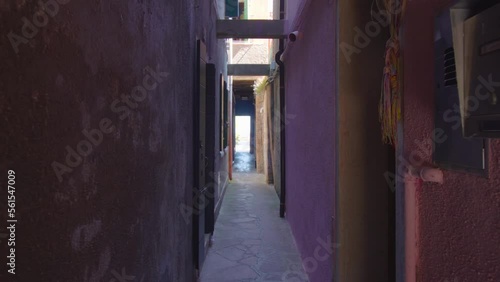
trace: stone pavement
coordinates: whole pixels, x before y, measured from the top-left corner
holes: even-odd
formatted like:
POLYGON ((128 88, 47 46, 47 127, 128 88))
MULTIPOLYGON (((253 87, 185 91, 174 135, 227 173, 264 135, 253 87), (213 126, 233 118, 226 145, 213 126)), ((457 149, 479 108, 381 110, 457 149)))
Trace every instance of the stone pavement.
POLYGON ((279 200, 272 186, 265 184, 263 175, 252 173, 235 173, 232 183, 228 186, 219 217, 217 221, 213 238, 213 242, 204 264, 201 275, 201 282, 248 281, 308 281, 302 266, 301 260, 288 224, 285 219, 279 218, 279 200))
POLYGON ((255 159, 254 155, 253 155, 248 152, 235 152, 235 158, 233 166, 233 171, 236 172, 246 173, 251 172, 255 172, 255 159))

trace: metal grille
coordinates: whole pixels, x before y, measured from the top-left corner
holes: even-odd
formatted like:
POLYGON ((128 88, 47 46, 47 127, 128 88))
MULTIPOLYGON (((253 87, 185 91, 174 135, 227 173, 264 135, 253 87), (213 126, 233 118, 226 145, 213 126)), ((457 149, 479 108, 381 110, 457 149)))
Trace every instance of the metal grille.
POLYGON ((454 53, 454 49, 451 47, 444 50, 444 85, 445 87, 449 86, 453 86, 457 85, 456 74, 455 60, 454 53))

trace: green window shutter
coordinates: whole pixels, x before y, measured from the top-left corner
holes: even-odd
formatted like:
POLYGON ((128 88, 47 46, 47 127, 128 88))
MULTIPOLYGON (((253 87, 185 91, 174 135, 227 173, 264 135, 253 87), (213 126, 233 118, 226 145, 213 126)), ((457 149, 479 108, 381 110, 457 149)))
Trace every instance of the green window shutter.
POLYGON ((245 20, 248 19, 248 0, 244 0, 244 18, 245 20))
POLYGON ((237 18, 239 15, 239 7, 238 0, 225 0, 226 5, 225 6, 225 15, 226 17, 230 17, 237 18))

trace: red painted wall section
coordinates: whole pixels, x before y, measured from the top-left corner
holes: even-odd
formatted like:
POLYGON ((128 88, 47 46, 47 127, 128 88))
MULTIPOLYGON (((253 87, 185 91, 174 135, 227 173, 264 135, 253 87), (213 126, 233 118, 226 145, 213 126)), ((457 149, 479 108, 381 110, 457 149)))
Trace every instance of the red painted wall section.
POLYGON ((286 134, 286 181, 287 193, 286 197, 287 211, 286 216, 290 224, 310 280, 314 282, 332 281, 334 253, 327 255, 319 241, 331 241, 333 225, 331 218, 333 214, 335 179, 335 126, 336 122, 335 99, 335 29, 334 24, 335 4, 324 1, 311 2, 300 31, 303 37, 294 43, 289 44, 285 60, 286 78, 286 113, 287 117, 286 134))
MULTIPOLYGON (((0 1, 0 156, 0 169, 3 184, 7 182, 7 168, 16 171, 16 216, 19 221, 16 231, 16 277, 6 272, 7 246, 5 237, 1 236, 0 281, 150 281, 193 281, 195 275, 192 256, 192 214, 184 211, 193 205, 193 102, 193 85, 195 54, 195 37, 205 35, 212 62, 218 62, 215 40, 215 14, 209 1, 195 7, 193 1, 95 1, 43 0, 52 4, 51 15, 45 24, 37 1, 0 1), (84 130, 96 132, 104 119, 114 131, 101 133, 100 141, 86 137, 84 130), (11 31, 29 38, 22 40, 16 53, 7 36, 11 31), (35 23, 33 15, 39 15, 37 32, 23 30, 23 18, 35 23), (70 172, 64 171, 59 180, 53 168, 53 161, 72 168, 70 172), (148 68, 163 74, 154 80, 148 68), (139 86, 149 89, 145 94, 132 90, 139 86), (68 158, 68 147, 81 153, 74 153, 68 158)), ((6 231, 7 192, 2 183, 0 209, 0 235, 6 231)))
MULTIPOLYGON (((445 170, 445 181, 444 185, 424 184, 417 188, 414 198, 407 199, 406 205, 410 206, 415 203, 416 213, 415 222, 407 222, 407 224, 417 224, 416 241, 417 253, 407 254, 416 258, 416 277, 407 277, 407 281, 500 281, 500 140, 491 140, 489 162, 490 167, 489 179, 468 173, 445 170)), ((404 136, 405 156, 409 156, 412 152, 419 153, 428 162, 432 162, 432 148, 428 141, 434 128, 434 83, 433 40, 434 18, 442 8, 447 6, 451 1, 415 1, 409 1, 404 30, 405 89, 404 96, 404 136), (425 150, 420 150, 418 144, 425 144, 425 150)))

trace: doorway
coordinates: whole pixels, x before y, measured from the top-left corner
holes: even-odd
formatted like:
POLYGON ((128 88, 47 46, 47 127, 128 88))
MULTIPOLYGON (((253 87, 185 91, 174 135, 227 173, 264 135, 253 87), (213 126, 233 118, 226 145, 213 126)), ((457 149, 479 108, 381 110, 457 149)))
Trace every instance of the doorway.
POLYGON ((251 132, 251 116, 236 116, 235 123, 235 129, 236 133, 235 142, 235 151, 238 152, 250 153, 250 148, 251 148, 250 144, 251 132))
POLYGON ((255 145, 256 132, 255 127, 255 97, 253 91, 253 86, 254 80, 239 80, 234 82, 233 87, 235 102, 233 137, 234 143, 233 142, 234 157, 233 170, 235 173, 239 173, 256 172, 255 152, 256 154, 255 145))
POLYGON ((252 124, 254 121, 252 116, 235 116, 235 147, 234 172, 240 173, 255 172, 255 156, 254 154, 255 150, 252 150, 252 124))
MULTIPOLYGON (((193 109, 194 118, 193 145, 193 178, 194 182, 193 199, 199 198, 205 192, 204 188, 205 184, 205 152, 206 142, 205 138, 206 116, 206 60, 206 46, 201 40, 197 40, 195 71, 194 76, 193 109)), ((194 202, 193 205, 193 255, 195 266, 200 271, 204 259, 205 247, 204 241, 205 237, 205 215, 204 210, 194 202)))

